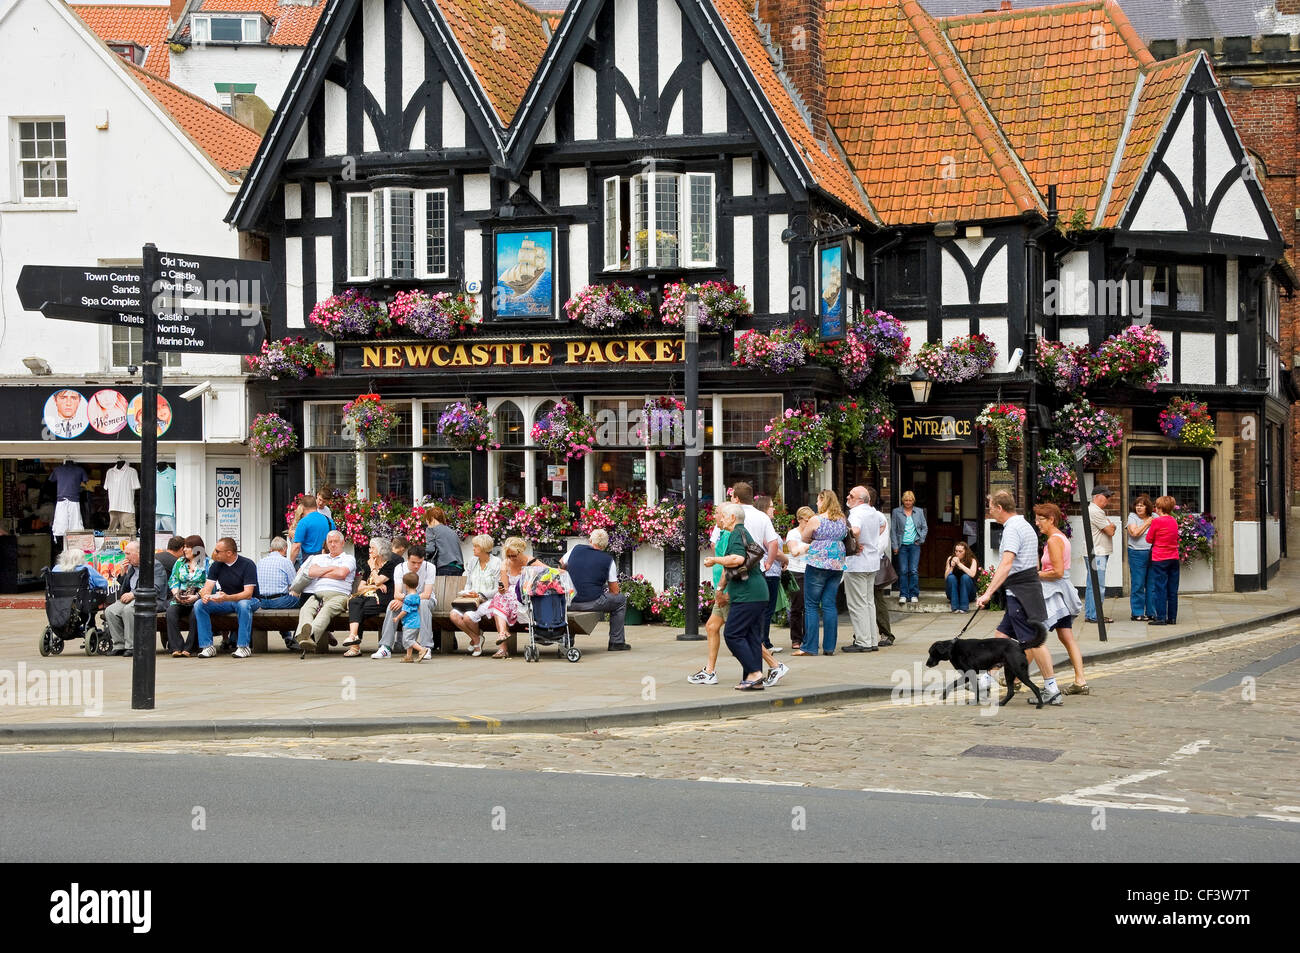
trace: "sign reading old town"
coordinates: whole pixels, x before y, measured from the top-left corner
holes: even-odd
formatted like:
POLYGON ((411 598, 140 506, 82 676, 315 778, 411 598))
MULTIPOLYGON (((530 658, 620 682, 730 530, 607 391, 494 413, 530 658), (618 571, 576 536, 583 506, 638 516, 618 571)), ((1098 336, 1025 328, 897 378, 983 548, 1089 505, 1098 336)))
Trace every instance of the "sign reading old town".
POLYGON ((684 359, 684 340, 680 338, 628 338, 607 340, 580 340, 474 341, 446 343, 376 344, 340 347, 338 365, 342 373, 371 373, 377 370, 419 369, 426 370, 494 367, 507 368, 626 366, 648 366, 680 364, 684 359))

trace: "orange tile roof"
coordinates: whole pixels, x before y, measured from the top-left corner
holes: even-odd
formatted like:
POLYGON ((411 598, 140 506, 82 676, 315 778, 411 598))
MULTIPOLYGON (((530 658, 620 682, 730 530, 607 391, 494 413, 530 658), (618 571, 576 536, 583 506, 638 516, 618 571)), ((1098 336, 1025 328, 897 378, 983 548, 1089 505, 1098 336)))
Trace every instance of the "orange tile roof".
POLYGON ((540 66, 549 41, 542 25, 543 17, 539 12, 517 0, 434 0, 503 125, 507 125, 513 120, 530 81, 540 66))
POLYGON ((1102 223, 1103 227, 1116 228, 1120 216, 1127 205, 1147 163, 1192 71, 1205 54, 1195 50, 1154 66, 1146 73, 1143 87, 1138 96, 1138 100, 1102 223))
POLYGON ((865 199, 852 171, 833 144, 823 145, 806 122, 782 81, 752 18, 744 0, 713 0, 713 4, 789 136, 794 142, 798 155, 794 161, 803 165, 810 175, 812 183, 870 220, 880 221, 865 199))
POLYGON ((170 14, 168 5, 71 4, 70 8, 83 20, 90 29, 106 43, 121 42, 134 42, 148 51, 143 66, 154 74, 167 78, 170 67, 170 50, 168 45, 170 14))
MULTIPOLYGON (((945 61, 946 72, 934 60, 937 36, 928 49, 916 27, 930 28, 935 23, 920 10, 905 10, 901 0, 829 0, 825 52, 828 115, 874 207, 887 224, 1016 216, 1022 210, 990 153, 998 156, 1004 167, 1010 160, 989 129, 983 142, 968 118, 978 111, 967 82, 955 90, 948 80, 958 79, 954 63, 945 61)), ((1028 186, 1021 181, 1020 190, 1027 194, 1028 186)))
POLYGON ((175 85, 123 60, 124 69, 140 84, 219 170, 232 182, 238 181, 240 173, 250 166, 261 140, 256 131, 238 122, 204 100, 175 85))
POLYGON ((268 45, 290 47, 306 47, 328 0, 319 0, 311 5, 281 5, 278 0, 205 0, 197 9, 205 12, 262 13, 273 25, 267 40, 268 45))

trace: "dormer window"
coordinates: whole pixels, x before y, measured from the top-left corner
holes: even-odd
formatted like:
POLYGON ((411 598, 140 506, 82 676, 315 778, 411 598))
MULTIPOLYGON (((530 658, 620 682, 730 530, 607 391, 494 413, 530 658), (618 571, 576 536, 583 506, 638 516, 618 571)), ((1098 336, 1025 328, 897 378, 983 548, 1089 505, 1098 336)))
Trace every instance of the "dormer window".
POLYGON ((715 265, 715 176, 711 173, 656 172, 639 173, 625 180, 616 176, 604 179, 604 269, 609 270, 709 267, 715 265))
POLYGON ((139 66, 143 65, 147 52, 145 48, 133 42, 111 42, 107 44, 111 50, 127 61, 139 66))
POLYGON ((219 15, 205 14, 192 16, 190 26, 192 40, 197 43, 213 43, 254 44, 263 42, 263 17, 257 14, 245 15, 219 15))

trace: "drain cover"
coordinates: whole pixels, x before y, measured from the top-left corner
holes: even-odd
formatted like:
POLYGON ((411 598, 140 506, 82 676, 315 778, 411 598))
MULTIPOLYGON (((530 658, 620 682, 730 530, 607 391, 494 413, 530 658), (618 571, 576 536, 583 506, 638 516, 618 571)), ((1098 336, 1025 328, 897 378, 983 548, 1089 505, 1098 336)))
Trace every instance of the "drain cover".
POLYGON ((997 759, 1048 762, 1056 760, 1063 752, 1062 750, 1039 748, 984 745, 976 745, 963 752, 962 757, 976 757, 997 759))

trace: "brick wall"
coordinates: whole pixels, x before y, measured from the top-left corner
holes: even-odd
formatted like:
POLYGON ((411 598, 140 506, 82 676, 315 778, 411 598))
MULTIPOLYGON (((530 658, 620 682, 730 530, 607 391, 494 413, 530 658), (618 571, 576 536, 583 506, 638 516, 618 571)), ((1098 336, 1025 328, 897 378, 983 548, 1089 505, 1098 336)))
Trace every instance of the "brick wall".
POLYGON ((826 139, 826 79, 822 47, 822 41, 826 13, 824 0, 757 0, 759 18, 771 27, 773 43, 781 48, 786 72, 808 107, 815 136, 826 139))
POLYGON ((1277 11, 1284 14, 1296 14, 1300 13, 1300 0, 1276 0, 1277 11))
MULTIPOLYGON (((1221 412, 1215 415, 1216 434, 1220 437, 1234 440, 1231 460, 1233 513, 1232 519, 1240 521, 1258 521, 1257 491, 1256 478, 1259 446, 1258 439, 1263 439, 1258 414, 1249 414, 1221 412), (1256 440, 1240 439, 1243 433, 1243 423, 1248 418, 1252 418, 1256 433, 1256 440)), ((1220 527, 1227 525, 1220 516, 1220 527)))

